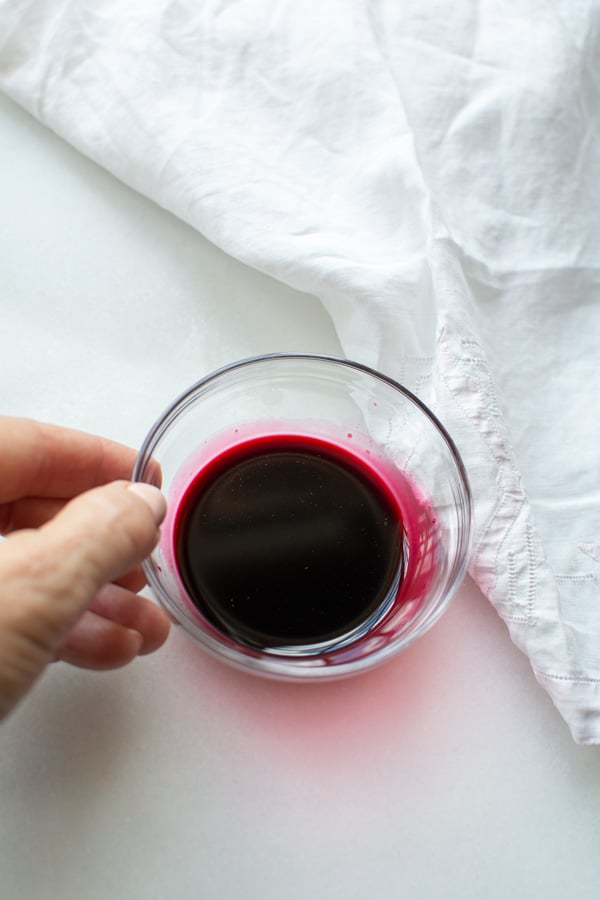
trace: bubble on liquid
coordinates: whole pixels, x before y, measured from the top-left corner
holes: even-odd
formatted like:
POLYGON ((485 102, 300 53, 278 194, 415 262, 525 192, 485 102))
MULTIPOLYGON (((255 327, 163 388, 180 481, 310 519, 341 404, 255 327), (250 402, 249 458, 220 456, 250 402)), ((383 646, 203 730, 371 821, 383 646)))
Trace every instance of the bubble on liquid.
POLYGON ((350 432, 348 432, 347 435, 348 438, 352 438, 353 436, 354 435, 350 432))

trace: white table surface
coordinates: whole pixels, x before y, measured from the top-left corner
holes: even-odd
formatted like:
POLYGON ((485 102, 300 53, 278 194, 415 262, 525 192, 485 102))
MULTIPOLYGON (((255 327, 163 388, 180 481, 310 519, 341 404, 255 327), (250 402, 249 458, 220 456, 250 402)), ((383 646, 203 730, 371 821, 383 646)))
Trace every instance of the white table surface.
MULTIPOLYGON (((208 657, 176 630, 161 652, 114 673, 94 674, 56 664, 0 731, 0 897, 4 900, 80 900, 156 898, 387 900, 394 898, 596 900, 600 895, 600 749, 577 747, 496 614, 474 586, 467 581, 443 619, 419 643, 387 665, 358 678, 322 686, 273 683, 234 671, 208 657)), ((138 446, 150 424, 175 394, 218 365, 250 354, 278 350, 341 352, 332 325, 318 301, 288 289, 229 258, 188 227, 116 181, 5 99, 0 99, 0 411, 86 428, 138 446)))

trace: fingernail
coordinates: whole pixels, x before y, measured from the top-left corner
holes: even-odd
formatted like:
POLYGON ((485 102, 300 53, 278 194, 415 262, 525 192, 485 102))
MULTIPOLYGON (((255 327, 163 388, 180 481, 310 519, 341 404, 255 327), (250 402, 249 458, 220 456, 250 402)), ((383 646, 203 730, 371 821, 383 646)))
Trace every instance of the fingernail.
POLYGON ((128 489, 139 497, 145 502, 152 512, 156 521, 157 525, 161 523, 165 516, 167 508, 166 500, 158 488, 146 483, 137 482, 128 485, 128 489))
POLYGON ((134 654, 136 656, 140 655, 143 649, 144 645, 144 638, 137 630, 128 628, 125 630, 128 632, 132 642, 135 646, 134 654))

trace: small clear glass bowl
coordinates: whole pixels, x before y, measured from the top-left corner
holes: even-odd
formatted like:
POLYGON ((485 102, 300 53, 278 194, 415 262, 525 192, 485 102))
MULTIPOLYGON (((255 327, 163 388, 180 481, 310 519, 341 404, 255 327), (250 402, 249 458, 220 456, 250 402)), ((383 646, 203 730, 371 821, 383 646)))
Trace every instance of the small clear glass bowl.
POLYGON ((273 354, 237 361, 199 380, 169 406, 150 430, 140 449, 132 480, 152 481, 151 458, 162 468, 162 488, 168 499, 168 511, 157 547, 142 565, 149 585, 171 617, 197 643, 221 659, 253 673, 288 680, 320 680, 352 675, 387 660, 427 631, 441 616, 465 574, 471 544, 472 502, 466 473, 455 444, 435 416, 408 390, 381 373, 345 359, 305 354, 273 354), (408 560, 399 589, 363 627, 319 645, 279 648, 248 646, 209 621, 193 603, 185 587, 177 563, 173 528, 181 499, 202 468, 227 449, 259 436, 300 435, 334 444, 375 470, 396 497, 407 533, 408 560))

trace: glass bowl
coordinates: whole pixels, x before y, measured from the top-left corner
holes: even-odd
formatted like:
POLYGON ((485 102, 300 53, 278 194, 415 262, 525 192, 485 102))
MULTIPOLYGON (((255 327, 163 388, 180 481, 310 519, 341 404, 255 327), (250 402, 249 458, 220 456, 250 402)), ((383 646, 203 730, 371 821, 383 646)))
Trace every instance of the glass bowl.
POLYGON ((305 354, 273 354, 237 361, 201 379, 175 400, 154 424, 140 449, 132 480, 151 480, 151 457, 160 464, 168 511, 157 547, 142 565, 149 585, 171 617, 198 644, 221 659, 250 672, 288 680, 330 679, 357 673, 388 659, 410 644, 438 621, 465 574, 471 544, 472 502, 465 469, 453 441, 431 411, 408 390, 381 373, 345 359, 305 354), (276 488, 251 486, 259 520, 248 521, 236 542, 227 544, 223 528, 201 532, 194 552, 186 542, 193 521, 207 520, 228 478, 243 492, 227 502, 237 510, 245 501, 249 480, 244 481, 235 465, 255 466, 270 463, 276 450, 283 465, 276 488), (368 492, 359 518, 344 519, 344 505, 325 493, 323 504, 343 510, 330 520, 321 508, 316 519, 303 511, 314 485, 291 479, 289 464, 308 461, 330 472, 323 480, 315 468, 315 486, 339 475, 338 495, 352 506, 355 489, 368 492), (294 551, 302 542, 327 572, 326 588, 299 589, 299 573, 281 555, 287 534, 294 551), (232 596, 229 610, 210 600, 210 592, 227 583, 223 591, 244 590, 247 574, 243 566, 252 546, 266 580, 248 589, 245 612, 236 611, 238 600, 232 596), (269 628, 272 594, 277 594, 277 615, 289 618, 289 633, 269 628), (310 616, 327 616, 330 599, 339 619, 321 634, 310 616), (244 615, 262 616, 262 629, 239 627, 244 615), (266 539, 261 528, 284 507, 287 520, 275 522, 266 539), (288 531, 300 505, 303 517, 302 531, 288 531), (377 561, 388 552, 386 576, 378 575, 377 561), (345 557, 336 551, 342 541, 349 541, 345 557), (362 577, 373 568, 373 583, 362 577), (196 563, 198 581, 189 575, 196 563))

